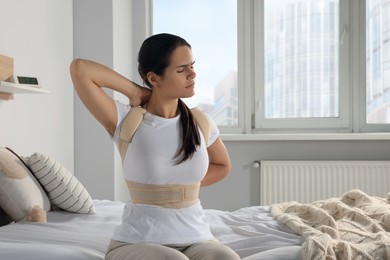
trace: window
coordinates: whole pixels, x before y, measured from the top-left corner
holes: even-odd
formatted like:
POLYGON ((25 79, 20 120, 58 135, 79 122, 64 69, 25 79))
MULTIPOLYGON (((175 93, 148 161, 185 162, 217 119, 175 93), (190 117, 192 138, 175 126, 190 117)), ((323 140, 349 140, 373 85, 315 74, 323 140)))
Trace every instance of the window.
POLYGON ((191 44, 195 61, 195 70, 197 74, 195 91, 196 95, 192 98, 182 100, 192 107, 197 106, 208 112, 213 117, 217 124, 230 127, 238 126, 238 118, 237 63, 237 0, 232 0, 153 0, 153 34, 165 32, 175 34, 181 36, 191 44))
POLYGON ((196 98, 187 101, 190 106, 200 106, 210 113, 225 133, 302 132, 370 132, 390 130, 390 2, 385 0, 224 0, 153 0, 153 33, 169 32, 181 35, 193 45, 198 74, 196 98))
POLYGON ((366 3, 366 89, 366 123, 371 124, 386 124, 390 123, 390 1, 378 1, 368 0, 366 3))
POLYGON ((255 46, 262 46, 254 49, 259 51, 257 57, 263 61, 255 63, 255 72, 265 77, 259 76, 255 83, 257 91, 255 102, 259 104, 256 113, 256 127, 259 131, 280 129, 296 131, 298 129, 311 131, 318 129, 332 131, 344 131, 349 127, 348 117, 349 119, 348 79, 339 76, 342 70, 347 72, 348 60, 347 35, 343 35, 343 42, 341 42, 339 30, 341 24, 348 26, 347 17, 342 17, 339 13, 347 13, 345 6, 341 4, 339 0, 323 0, 319 1, 305 0, 287 0, 279 1, 265 0, 255 2, 254 8, 256 16, 264 18, 255 23, 255 33, 260 34, 256 38, 255 46), (340 55, 343 51, 345 55, 340 55))
POLYGON ((264 32, 264 52, 266 63, 264 67, 266 77, 264 94, 265 112, 265 118, 290 118, 339 117, 338 102, 338 69, 330 64, 338 64, 339 59, 338 52, 338 1, 286 1, 282 2, 278 1, 266 0, 264 4, 265 11, 264 32), (333 86, 329 85, 330 81, 337 83, 333 86), (311 23, 313 28, 308 28, 311 23), (315 84, 308 84, 315 81, 315 84), (275 96, 275 92, 280 93, 275 96))

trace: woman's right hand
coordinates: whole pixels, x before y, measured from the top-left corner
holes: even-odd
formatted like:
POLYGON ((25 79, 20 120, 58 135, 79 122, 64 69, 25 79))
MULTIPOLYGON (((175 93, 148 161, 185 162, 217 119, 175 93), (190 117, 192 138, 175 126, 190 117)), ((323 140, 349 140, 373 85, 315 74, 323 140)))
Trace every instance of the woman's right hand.
POLYGON ((149 100, 151 94, 151 90, 148 88, 139 86, 139 85, 134 83, 134 84, 138 89, 139 90, 135 92, 137 93, 136 95, 128 96, 130 102, 129 102, 132 107, 136 107, 145 105, 149 100))

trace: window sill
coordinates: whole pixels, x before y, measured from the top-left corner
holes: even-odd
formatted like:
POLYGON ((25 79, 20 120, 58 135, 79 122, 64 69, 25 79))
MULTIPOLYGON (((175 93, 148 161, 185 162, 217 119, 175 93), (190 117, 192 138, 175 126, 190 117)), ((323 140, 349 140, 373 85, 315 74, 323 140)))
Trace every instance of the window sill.
POLYGON ((287 134, 283 133, 278 134, 221 134, 222 141, 312 141, 335 140, 390 140, 390 133, 299 133, 295 134, 289 133, 287 134))

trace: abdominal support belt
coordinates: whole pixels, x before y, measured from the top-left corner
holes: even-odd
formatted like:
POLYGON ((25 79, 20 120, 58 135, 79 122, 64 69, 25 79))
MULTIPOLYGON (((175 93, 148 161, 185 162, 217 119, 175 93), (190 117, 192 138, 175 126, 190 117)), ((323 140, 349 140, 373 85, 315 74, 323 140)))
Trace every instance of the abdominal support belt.
POLYGON ((193 184, 167 184, 163 185, 155 184, 146 184, 126 180, 127 184, 130 194, 132 202, 136 204, 145 204, 154 205, 166 208, 182 208, 189 207, 193 205, 198 202, 199 191, 200 187, 200 182, 193 184))

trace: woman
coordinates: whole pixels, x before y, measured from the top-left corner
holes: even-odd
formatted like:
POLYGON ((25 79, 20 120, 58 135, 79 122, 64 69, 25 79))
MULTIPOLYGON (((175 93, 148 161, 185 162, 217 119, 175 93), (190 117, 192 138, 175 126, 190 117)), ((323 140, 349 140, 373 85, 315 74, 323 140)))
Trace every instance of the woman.
POLYGON ((169 34, 157 34, 146 39, 142 45, 138 55, 139 72, 144 82, 151 90, 141 87, 124 77, 104 66, 93 62, 79 59, 73 61, 71 65, 71 76, 78 95, 87 108, 109 133, 117 144, 123 119, 133 107, 143 106, 146 110, 144 117, 134 136, 123 159, 123 171, 133 200, 125 205, 121 224, 115 231, 106 255, 106 259, 200 259, 204 260, 215 259, 240 259, 234 251, 218 242, 213 238, 197 195, 200 186, 206 186, 217 182, 226 176, 230 170, 230 159, 227 151, 219 136, 218 128, 211 122, 211 135, 207 147, 205 140, 190 111, 181 99, 193 96, 196 76, 190 44, 180 37, 169 34), (142 201, 142 193, 157 200, 162 196, 161 189, 173 191, 186 189, 187 193, 196 194, 195 200, 173 205, 170 201, 162 206, 156 203, 142 201), (130 105, 126 105, 114 100, 103 91, 102 87, 106 87, 122 93, 128 97, 130 105), (138 191, 139 198, 133 198, 133 193, 138 191), (153 191, 145 190, 145 186, 153 191))

